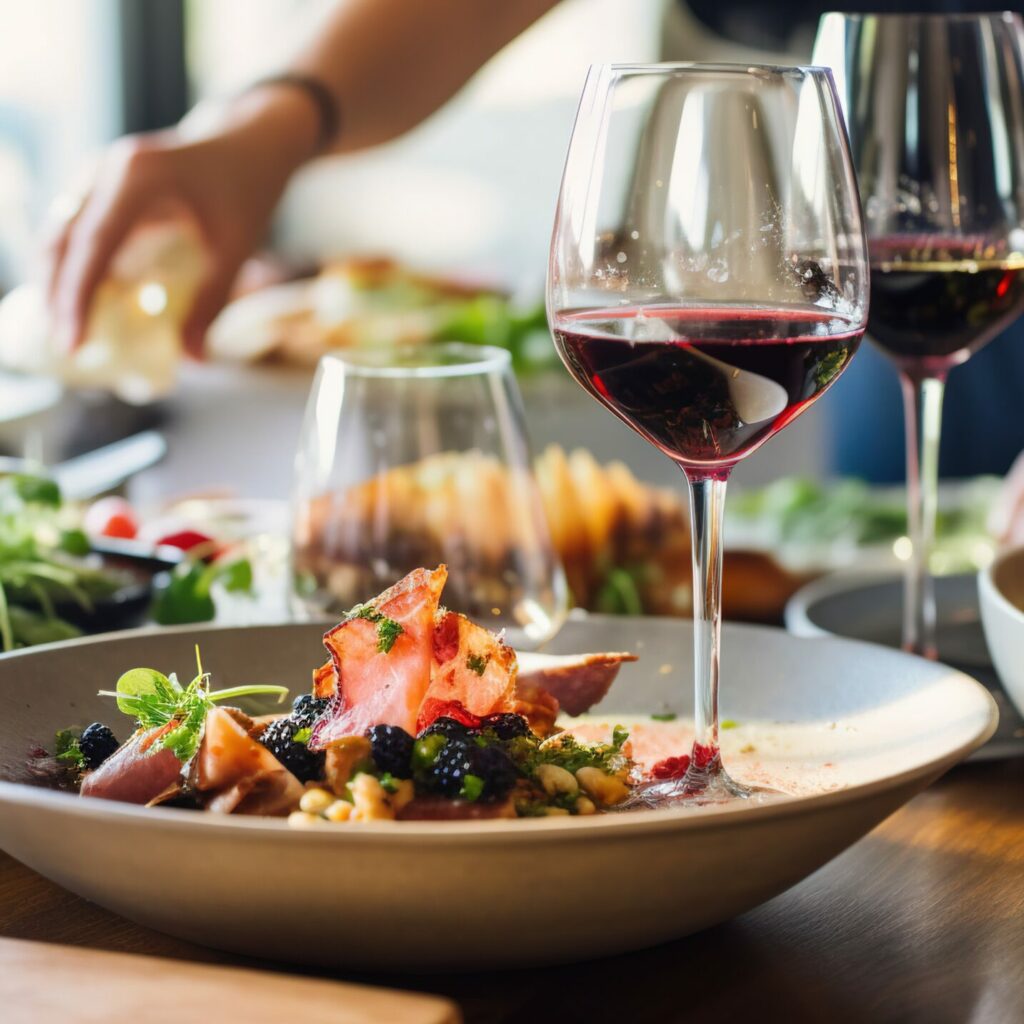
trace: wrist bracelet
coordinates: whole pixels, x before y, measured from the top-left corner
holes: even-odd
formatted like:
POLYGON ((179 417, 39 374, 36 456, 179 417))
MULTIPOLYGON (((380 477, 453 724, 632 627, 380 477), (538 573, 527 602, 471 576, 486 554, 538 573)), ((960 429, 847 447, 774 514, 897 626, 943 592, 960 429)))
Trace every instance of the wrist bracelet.
POLYGON ((318 79, 310 75, 297 72, 283 72, 258 79, 249 85, 245 91, 250 92, 270 86, 286 86, 298 89, 312 100, 318 115, 319 125, 315 152, 320 153, 327 149, 337 136, 341 122, 341 114, 337 101, 329 89, 318 79))

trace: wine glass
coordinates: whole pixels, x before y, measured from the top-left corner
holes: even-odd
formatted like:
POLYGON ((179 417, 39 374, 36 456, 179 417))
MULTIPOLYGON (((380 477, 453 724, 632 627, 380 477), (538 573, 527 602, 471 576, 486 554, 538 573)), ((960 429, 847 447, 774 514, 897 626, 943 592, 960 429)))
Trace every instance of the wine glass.
POLYGON ((813 59, 833 68, 846 115, 864 210, 871 265, 870 337, 896 365, 904 395, 909 528, 913 551, 905 576, 903 648, 935 658, 935 598, 928 564, 935 528, 942 401, 947 374, 1019 316, 1024 306, 1024 74, 1021 19, 1013 13, 970 15, 882 15, 828 14, 821 19, 813 59))
POLYGON ((340 616, 419 566, 448 565, 445 604, 504 634, 515 647, 533 648, 553 636, 567 614, 568 594, 562 566, 554 549, 533 472, 522 403, 507 351, 491 347, 448 343, 401 349, 339 351, 322 357, 309 399, 296 461, 293 491, 291 561, 295 610, 302 616, 340 616))
POLYGON ((568 153, 555 220, 547 285, 548 317, 563 363, 589 393, 681 467, 689 483, 694 579, 695 739, 685 777, 649 785, 641 797, 648 805, 750 794, 721 768, 718 710, 722 514, 727 480, 733 467, 812 404, 849 364, 866 325, 868 292, 867 257, 855 180, 831 75, 826 69, 728 65, 664 64, 595 66, 587 77, 568 153))

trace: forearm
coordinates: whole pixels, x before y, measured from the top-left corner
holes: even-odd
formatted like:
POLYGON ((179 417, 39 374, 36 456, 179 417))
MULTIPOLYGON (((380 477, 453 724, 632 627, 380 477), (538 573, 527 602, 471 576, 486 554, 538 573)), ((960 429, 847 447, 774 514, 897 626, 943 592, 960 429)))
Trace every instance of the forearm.
POLYGON ((314 76, 329 88, 341 111, 341 130, 331 147, 336 151, 351 151, 375 145, 401 135, 438 109, 493 55, 556 4, 558 0, 341 0, 312 42, 290 64, 291 69, 314 76))

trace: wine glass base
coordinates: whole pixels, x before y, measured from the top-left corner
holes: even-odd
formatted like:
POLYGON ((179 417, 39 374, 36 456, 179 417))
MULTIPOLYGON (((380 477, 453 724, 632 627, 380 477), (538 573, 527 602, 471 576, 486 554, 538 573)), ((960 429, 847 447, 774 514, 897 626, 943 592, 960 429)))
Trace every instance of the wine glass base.
POLYGON ((701 806, 731 802, 738 799, 759 802, 761 798, 784 795, 767 787, 753 787, 740 783, 731 777, 722 766, 711 772, 702 769, 690 770, 682 777, 677 779, 644 783, 635 788, 628 801, 619 806, 623 809, 660 809, 678 806, 701 806))

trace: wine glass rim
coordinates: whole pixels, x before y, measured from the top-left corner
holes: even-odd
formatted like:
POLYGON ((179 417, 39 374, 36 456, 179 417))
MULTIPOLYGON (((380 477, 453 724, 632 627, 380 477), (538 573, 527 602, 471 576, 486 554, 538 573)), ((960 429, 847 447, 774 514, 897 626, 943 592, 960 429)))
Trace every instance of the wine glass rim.
POLYGON ((850 21, 875 20, 979 21, 997 18, 1011 21, 1020 20, 1020 14, 1014 11, 997 8, 989 11, 939 13, 939 12, 851 12, 837 10, 823 12, 820 19, 839 17, 850 21))
POLYGON ((615 73, 662 74, 675 74, 684 72, 747 75, 771 75, 777 77, 791 76, 795 73, 810 76, 829 76, 832 70, 826 66, 807 64, 790 65, 744 62, 707 62, 677 61, 648 63, 644 62, 611 63, 591 65, 593 69, 610 71, 615 73))
POLYGON ((387 346, 376 348, 337 350, 321 356, 321 365, 330 364, 341 365, 346 375, 375 378, 404 379, 436 379, 483 375, 502 372, 510 366, 511 358, 508 350, 493 346, 456 342, 439 342, 414 345, 387 346))

